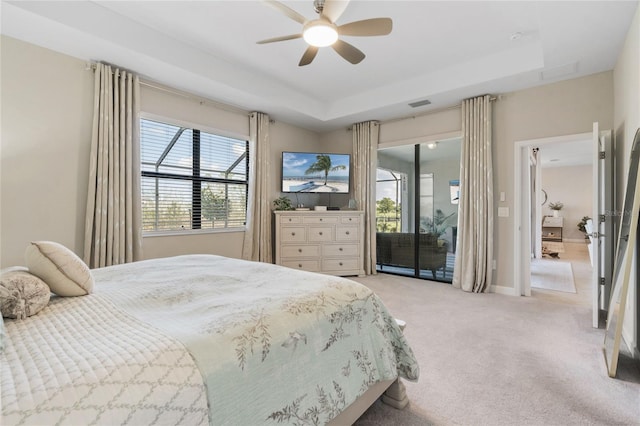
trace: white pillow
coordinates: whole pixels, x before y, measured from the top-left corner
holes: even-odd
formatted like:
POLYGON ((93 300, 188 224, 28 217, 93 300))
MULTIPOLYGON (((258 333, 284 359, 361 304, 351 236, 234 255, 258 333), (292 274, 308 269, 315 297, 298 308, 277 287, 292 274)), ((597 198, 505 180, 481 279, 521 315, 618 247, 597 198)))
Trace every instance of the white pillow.
POLYGON ((25 254, 25 260, 30 272, 43 280, 50 287, 51 291, 61 296, 80 296, 90 294, 93 290, 94 281, 90 271, 86 264, 74 253, 63 245, 48 241, 37 241, 30 244, 27 248, 25 254))
POLYGON ((3 317, 18 319, 23 319, 37 313, 47 305, 50 299, 51 291, 45 282, 36 276, 24 270, 14 270, 0 274, 0 309, 3 317))

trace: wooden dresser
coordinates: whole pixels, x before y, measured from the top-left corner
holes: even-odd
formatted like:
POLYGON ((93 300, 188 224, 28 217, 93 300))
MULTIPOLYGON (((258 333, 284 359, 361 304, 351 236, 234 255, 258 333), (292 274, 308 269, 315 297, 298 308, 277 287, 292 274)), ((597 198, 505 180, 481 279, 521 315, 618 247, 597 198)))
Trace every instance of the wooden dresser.
POLYGON ((347 211, 275 211, 275 263, 287 267, 309 271, 341 276, 356 275, 364 275, 363 258, 363 252, 364 216, 362 211, 345 210, 347 211))

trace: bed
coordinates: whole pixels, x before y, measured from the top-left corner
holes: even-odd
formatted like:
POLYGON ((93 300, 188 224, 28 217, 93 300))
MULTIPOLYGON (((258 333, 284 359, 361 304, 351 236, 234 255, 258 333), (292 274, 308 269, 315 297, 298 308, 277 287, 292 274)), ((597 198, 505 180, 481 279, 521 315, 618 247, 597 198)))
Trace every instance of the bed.
POLYGON ((274 265, 209 255, 191 255, 129 263, 90 271, 95 283, 90 295, 75 297, 53 296, 41 312, 20 320, 4 319, 2 338, 2 424, 181 424, 188 425, 319 424, 352 422, 377 396, 399 377, 415 382, 419 375, 419 366, 399 326, 376 295, 367 288, 348 279, 294 270, 274 265))

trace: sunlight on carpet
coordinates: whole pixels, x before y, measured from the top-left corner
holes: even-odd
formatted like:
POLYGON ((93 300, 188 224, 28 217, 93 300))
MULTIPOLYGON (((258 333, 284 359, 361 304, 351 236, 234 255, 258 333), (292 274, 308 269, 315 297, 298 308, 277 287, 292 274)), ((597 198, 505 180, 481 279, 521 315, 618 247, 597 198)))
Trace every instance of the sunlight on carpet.
POLYGON ((531 287, 536 288, 566 292, 571 293, 576 293, 576 288, 574 282, 574 278, 571 263, 558 260, 542 259, 532 259, 531 264, 531 287))

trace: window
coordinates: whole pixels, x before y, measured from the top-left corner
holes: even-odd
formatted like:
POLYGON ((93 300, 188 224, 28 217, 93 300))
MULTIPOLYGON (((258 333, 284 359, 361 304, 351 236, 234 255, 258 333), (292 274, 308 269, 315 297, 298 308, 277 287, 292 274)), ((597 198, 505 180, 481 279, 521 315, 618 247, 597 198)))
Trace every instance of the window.
POLYGON ((402 185, 406 180, 406 174, 381 168, 377 168, 376 195, 376 226, 377 232, 402 232, 402 221, 401 217, 402 205, 402 185))
POLYGON ((215 229, 236 228, 245 226, 248 186, 248 141, 217 135, 203 131, 145 119, 140 120, 142 213, 143 232, 215 229))

